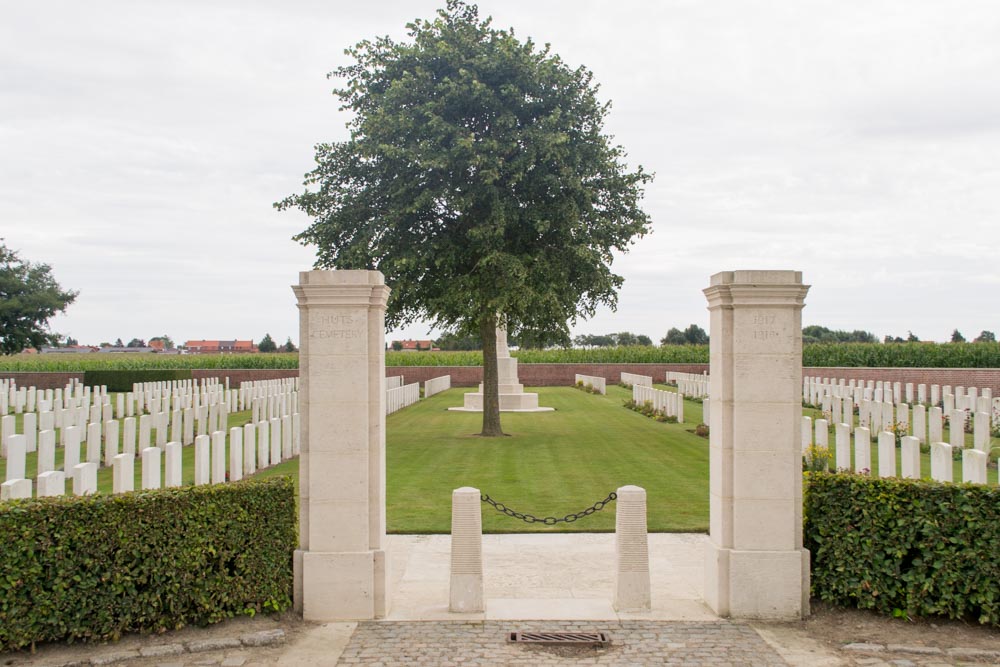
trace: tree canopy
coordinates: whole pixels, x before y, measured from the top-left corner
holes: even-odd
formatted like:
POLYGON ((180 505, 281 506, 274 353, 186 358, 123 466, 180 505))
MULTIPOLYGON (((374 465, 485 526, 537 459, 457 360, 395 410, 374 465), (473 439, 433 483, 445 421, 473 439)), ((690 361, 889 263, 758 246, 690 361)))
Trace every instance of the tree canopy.
POLYGON ((826 327, 815 325, 810 325, 802 328, 803 338, 803 343, 874 343, 879 342, 877 337, 873 333, 860 330, 849 331, 843 330, 832 330, 826 327))
POLYGON ((660 340, 661 346, 674 345, 701 345, 709 343, 709 334, 701 327, 695 324, 692 324, 682 331, 675 327, 669 329, 665 337, 660 340))
POLYGON ((602 129, 611 104, 598 100, 598 87, 586 67, 571 68, 549 49, 516 38, 512 29, 498 30, 471 5, 451 0, 435 19, 408 23, 409 40, 401 43, 387 37, 363 41, 346 52, 355 61, 330 73, 346 83, 334 92, 350 115, 348 140, 317 145, 316 168, 305 176, 306 191, 275 204, 279 209, 300 208, 314 220, 295 240, 316 246, 318 268, 379 269, 392 289, 386 314, 389 328, 427 318, 435 328, 480 336, 484 343, 484 435, 498 435, 495 328, 503 323, 514 338, 524 330, 535 340, 556 338, 567 344, 569 324, 594 313, 599 304, 615 308, 622 277, 610 271, 614 251, 625 252, 632 242, 649 231, 650 220, 639 204, 643 185, 652 179, 641 167, 630 172, 623 152, 602 129))
POLYGON ((277 352, 277 345, 268 332, 266 333, 259 343, 258 346, 258 351, 264 353, 277 352))
POLYGON ((29 347, 39 348, 46 345, 57 345, 62 336, 49 331, 49 319, 59 312, 63 312, 77 298, 78 292, 63 289, 52 276, 51 268, 48 264, 25 261, 16 251, 9 249, 0 238, 0 354, 15 354, 29 347))

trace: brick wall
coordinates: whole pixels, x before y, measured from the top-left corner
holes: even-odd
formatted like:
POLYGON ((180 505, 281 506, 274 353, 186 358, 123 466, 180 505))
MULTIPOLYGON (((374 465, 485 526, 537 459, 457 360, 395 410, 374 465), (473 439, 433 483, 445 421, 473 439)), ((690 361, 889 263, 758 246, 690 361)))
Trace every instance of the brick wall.
MULTIPOLYGON (((803 369, 803 374, 808 376, 893 382, 991 388, 995 396, 1000 394, 1000 369, 889 368, 809 367, 803 369)), ((525 364, 519 366, 519 378, 525 386, 570 386, 576 374, 599 376, 610 382, 619 382, 621 371, 653 376, 655 381, 661 383, 667 370, 700 374, 708 369, 708 364, 525 364)), ((452 386, 475 386, 482 381, 482 367, 405 367, 386 367, 386 376, 403 376, 406 383, 421 382, 443 375, 452 375, 452 386)), ((297 369, 199 369, 192 372, 194 379, 212 377, 229 378, 231 386, 236 387, 241 381, 276 379, 297 376, 297 369)), ((64 387, 71 378, 84 379, 81 372, 0 372, 0 378, 14 378, 19 386, 34 386, 45 389, 64 387)))

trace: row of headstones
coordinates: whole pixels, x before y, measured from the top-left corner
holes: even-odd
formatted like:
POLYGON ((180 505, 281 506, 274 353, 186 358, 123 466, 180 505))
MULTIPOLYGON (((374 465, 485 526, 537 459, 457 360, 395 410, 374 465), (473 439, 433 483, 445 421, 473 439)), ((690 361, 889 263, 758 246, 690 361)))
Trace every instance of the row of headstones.
MULTIPOLYGON (((226 432, 219 430, 209 435, 200 435, 194 440, 195 485, 239 480, 243 477, 297 455, 300 450, 300 418, 297 414, 229 429, 229 468, 226 467, 226 432)), ((66 477, 73 479, 73 495, 96 494, 98 462, 90 460, 79 464, 79 451, 74 460, 67 451, 63 470, 54 470, 54 447, 50 455, 46 447, 46 462, 40 449, 38 464, 38 497, 64 495, 66 477)), ((142 489, 156 489, 161 487, 161 453, 165 453, 164 487, 181 487, 183 446, 180 442, 168 442, 162 447, 147 447, 140 453, 142 489)), ((15 436, 10 443, 11 455, 8 459, 6 479, 2 486, 2 499, 31 498, 33 481, 25 477, 26 459, 24 436, 15 436)), ((126 453, 111 455, 113 494, 134 491, 134 454, 126 453)))
POLYGON ((679 424, 684 422, 684 394, 679 390, 675 392, 639 385, 632 386, 633 401, 637 404, 643 404, 648 401, 654 409, 661 412, 668 417, 676 417, 679 424))
MULTIPOLYGON (((629 485, 617 489, 615 543, 616 569, 612 600, 613 608, 619 611, 642 612, 651 610, 651 591, 648 546, 646 492, 642 487, 629 485)), ((450 571, 449 611, 455 613, 485 613, 484 569, 483 564, 481 491, 475 488, 464 487, 453 490, 450 571)))
MULTIPOLYGON (((95 414, 86 415, 81 413, 70 419, 64 414, 60 427, 58 412, 24 413, 22 417, 22 434, 26 439, 28 452, 36 451, 36 445, 41 442, 43 433, 50 432, 54 441, 56 428, 60 430, 62 447, 69 447, 73 441, 78 446, 85 432, 89 451, 92 447, 99 451, 102 439, 110 447, 118 449, 120 423, 122 436, 122 450, 136 454, 151 445, 155 433, 155 445, 162 446, 169 440, 179 441, 186 445, 193 444, 195 436, 226 429, 228 414, 224 402, 198 408, 175 409, 171 413, 161 412, 151 415, 144 414, 138 417, 126 417, 120 421, 113 418, 108 410, 95 414)), ((7 458, 8 439, 16 433, 16 418, 13 414, 0 418, 0 454, 7 458)))
MULTIPOLYGON (((842 397, 827 395, 821 399, 821 409, 835 423, 845 423, 853 426, 855 408, 859 416, 859 425, 877 432, 884 430, 895 431, 901 430, 917 437, 921 443, 941 441, 945 419, 949 423, 951 445, 964 448, 966 420, 970 417, 965 410, 952 407, 944 409, 933 405, 929 410, 922 404, 913 405, 911 418, 911 405, 902 402, 894 405, 890 402, 881 402, 864 399, 856 407, 852 395, 842 397)), ((990 398, 980 396, 978 400, 978 410, 971 415, 974 446, 985 451, 989 450, 992 429, 997 413, 991 413, 990 398)))
POLYGON ((979 412, 984 404, 991 404, 1000 409, 1000 402, 994 403, 992 388, 967 387, 933 384, 929 385, 885 381, 832 379, 806 376, 803 380, 803 397, 809 405, 819 406, 824 398, 828 396, 841 398, 851 397, 855 404, 867 399, 878 402, 920 404, 943 407, 946 411, 953 409, 960 409, 979 412))
MULTIPOLYGON (((837 469, 866 473, 872 472, 871 448, 871 432, 867 427, 854 428, 854 458, 852 467, 851 429, 846 423, 835 424, 835 436, 836 440, 835 463, 837 469)), ((943 482, 953 482, 953 445, 945 442, 932 442, 930 446, 931 462, 931 479, 943 482)), ((963 482, 986 484, 988 452, 971 448, 962 450, 963 482)), ((920 441, 914 436, 903 436, 901 440, 901 461, 899 475, 904 478, 919 479, 921 475, 920 441)), ((893 432, 883 431, 878 434, 879 467, 877 472, 879 477, 896 477, 896 436, 893 432)), ((816 420, 816 446, 828 447, 827 426, 824 419, 816 420)), ((812 430, 810 417, 803 417, 803 451, 808 455, 808 435, 812 430)))
POLYGON ((399 388, 403 386, 403 376, 386 376, 386 390, 399 388))
POLYGON ((420 387, 419 383, 413 383, 395 388, 386 390, 385 414, 391 414, 417 402, 420 400, 420 387))
POLYGON ((243 382, 240 388, 240 408, 251 410, 253 421, 267 420, 273 417, 282 417, 298 412, 298 404, 299 398, 297 377, 279 380, 243 382))
POLYGON ((581 374, 576 374, 574 378, 574 384, 578 385, 582 382, 584 386, 589 385, 601 394, 606 395, 606 378, 599 376, 593 376, 581 374))
POLYGON ((451 375, 445 375, 426 380, 424 383, 424 399, 451 388, 451 375))
POLYGON ((622 372, 620 375, 620 381, 621 383, 633 386, 637 385, 644 386, 652 386, 653 382, 653 378, 651 376, 622 372))
MULTIPOLYGON (((0 380, 0 414, 69 410, 88 406, 99 407, 110 402, 110 397, 106 386, 95 387, 85 386, 74 378, 64 388, 40 389, 33 387, 17 387, 15 380, 0 380)), ((152 405, 154 398, 160 400, 160 386, 169 385, 174 393, 199 394, 220 393, 223 389, 216 378, 208 378, 198 381, 190 380, 165 383, 150 383, 133 385, 133 391, 126 394, 119 394, 117 400, 118 419, 142 412, 145 404, 152 405)), ((159 411, 150 408, 149 412, 159 411)))
POLYGON ((679 392, 689 397, 705 399, 709 394, 709 376, 707 373, 703 374, 696 374, 671 371, 666 371, 665 380, 668 384, 676 384, 679 392))

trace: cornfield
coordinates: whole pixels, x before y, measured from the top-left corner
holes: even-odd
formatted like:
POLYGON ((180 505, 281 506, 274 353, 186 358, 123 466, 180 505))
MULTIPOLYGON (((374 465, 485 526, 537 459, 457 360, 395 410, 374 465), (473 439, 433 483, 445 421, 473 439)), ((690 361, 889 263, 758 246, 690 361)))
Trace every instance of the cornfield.
MULTIPOLYGON (((809 367, 917 367, 940 368, 1000 368, 1000 343, 918 343, 883 343, 811 344, 804 346, 803 365, 809 367)), ((175 355, 137 354, 103 355, 19 355, 0 357, 0 371, 53 372, 72 372, 88 370, 161 369, 289 369, 298 368, 298 355, 294 353, 269 354, 175 355)), ((520 350, 512 353, 522 364, 545 363, 709 363, 708 345, 645 347, 636 346, 609 348, 538 350, 520 350)), ((386 352, 386 366, 477 366, 482 364, 482 353, 473 351, 445 352, 386 352)))

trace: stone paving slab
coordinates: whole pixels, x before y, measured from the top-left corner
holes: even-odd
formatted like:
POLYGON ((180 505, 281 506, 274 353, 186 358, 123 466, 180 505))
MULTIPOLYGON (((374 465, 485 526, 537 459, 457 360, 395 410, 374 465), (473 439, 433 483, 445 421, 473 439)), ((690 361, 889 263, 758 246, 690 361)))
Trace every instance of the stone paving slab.
POLYGON ((404 665, 421 664, 451 667, 474 665, 504 666, 595 665, 623 666, 668 665, 698 666, 744 665, 750 667, 784 667, 788 664, 749 625, 724 621, 695 623, 642 621, 609 622, 565 621, 528 622, 506 621, 487 621, 479 623, 436 622, 360 622, 337 665, 404 665), (613 641, 608 648, 584 648, 524 646, 507 642, 507 635, 515 631, 609 632, 613 641))

